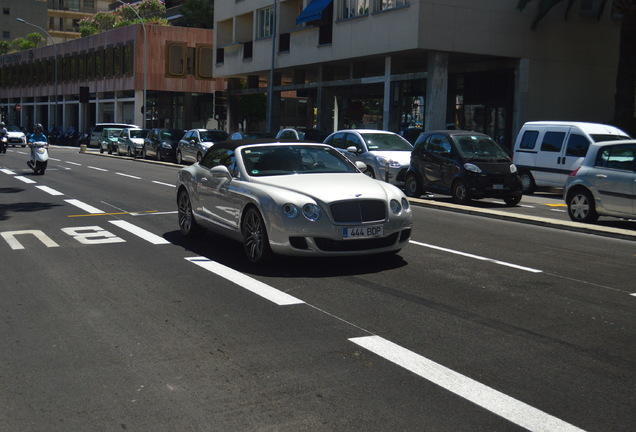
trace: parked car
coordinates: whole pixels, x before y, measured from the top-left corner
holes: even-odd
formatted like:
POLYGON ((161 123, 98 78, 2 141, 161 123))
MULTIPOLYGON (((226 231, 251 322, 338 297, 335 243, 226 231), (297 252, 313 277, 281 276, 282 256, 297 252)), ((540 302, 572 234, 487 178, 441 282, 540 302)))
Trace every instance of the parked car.
POLYGON ((202 239, 197 234, 204 228, 242 242, 247 259, 254 263, 266 261, 272 254, 306 256, 344 256, 397 252, 409 243, 412 221, 411 210, 406 196, 395 186, 371 179, 360 172, 355 165, 330 146, 317 143, 288 143, 236 140, 216 144, 208 150, 202 161, 180 170, 177 177, 177 203, 179 227, 184 235, 202 239))
POLYGON ((324 142, 336 148, 353 162, 362 161, 367 167, 364 173, 373 178, 384 180, 399 186, 404 184, 405 175, 410 163, 410 157, 413 146, 401 136, 395 133, 381 130, 367 130, 363 129, 357 130, 350 129, 337 131, 328 136, 324 142))
POLYGON ((90 135, 88 146, 98 148, 99 146, 99 140, 101 136, 101 133, 104 128, 122 128, 120 129, 129 128, 139 128, 139 126, 133 124, 119 123, 97 123, 92 129, 90 135))
POLYGON ((99 143, 100 153, 107 151, 108 154, 112 154, 117 152, 117 147, 118 139, 120 134, 123 129, 119 128, 103 128, 100 136, 99 143))
POLYGON ((117 146, 117 155, 124 154, 132 157, 136 157, 141 154, 144 143, 144 139, 147 135, 149 131, 148 129, 134 128, 126 128, 122 129, 118 137, 117 146))
POLYGON ((182 139, 179 141, 176 153, 176 158, 178 163, 183 164, 186 162, 196 162, 200 161, 209 148, 215 143, 227 140, 229 136, 225 131, 206 129, 193 129, 186 132, 182 139))
POLYGON ((145 138, 142 153, 144 159, 152 157, 159 161, 163 160, 172 161, 176 161, 176 151, 180 139, 184 136, 185 132, 184 130, 174 129, 162 129, 156 128, 150 130, 148 134, 145 138))
POLYGON ((10 145, 15 148, 18 144, 22 147, 26 147, 26 134, 17 126, 13 125, 6 128, 8 132, 7 137, 7 145, 10 145))
POLYGON ((595 123, 551 121, 533 121, 524 124, 515 141, 513 158, 522 180, 524 193, 529 194, 534 193, 537 187, 563 188, 569 174, 579 166, 586 155, 590 143, 630 138, 624 131, 612 126, 595 123))
POLYGON ((578 222, 593 223, 601 216, 632 218, 636 217, 636 140, 626 140, 591 144, 585 158, 580 167, 571 173, 566 182, 564 190, 564 198, 567 206, 570 219, 578 222))
POLYGON ((244 132, 235 132, 229 136, 229 140, 249 139, 270 138, 274 138, 275 134, 267 132, 258 131, 244 132))
POLYGON ((522 195, 522 185, 515 166, 507 152, 487 135, 469 131, 444 130, 422 133, 416 141, 411 157, 410 166, 406 176, 405 191, 408 196, 418 197, 426 191, 450 195, 456 203, 465 204, 471 200, 488 197, 503 199, 506 204, 513 206, 520 202, 522 195))
POLYGON ((281 139, 298 141, 309 142, 314 142, 323 143, 326 138, 328 137, 329 133, 325 131, 320 129, 306 128, 286 128, 280 130, 276 135, 276 139, 281 139))

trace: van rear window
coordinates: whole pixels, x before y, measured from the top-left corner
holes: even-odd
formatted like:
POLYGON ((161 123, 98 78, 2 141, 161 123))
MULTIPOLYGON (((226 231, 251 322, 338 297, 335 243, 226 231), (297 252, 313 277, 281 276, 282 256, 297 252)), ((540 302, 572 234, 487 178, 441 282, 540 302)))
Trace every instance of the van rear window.
POLYGON ((537 131, 531 130, 527 130, 529 131, 525 131, 522 137, 520 144, 520 148, 523 149, 534 149, 539 132, 537 131))

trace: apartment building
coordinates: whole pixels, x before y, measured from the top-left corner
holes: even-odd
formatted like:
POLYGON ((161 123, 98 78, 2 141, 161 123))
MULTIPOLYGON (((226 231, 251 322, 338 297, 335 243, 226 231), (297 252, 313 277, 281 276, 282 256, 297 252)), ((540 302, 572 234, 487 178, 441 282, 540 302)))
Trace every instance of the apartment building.
POLYGON ((577 2, 565 21, 565 3, 556 7, 534 32, 530 27, 537 11, 531 5, 522 13, 516 9, 516 0, 245 0, 215 2, 215 76, 229 79, 230 112, 228 120, 232 128, 239 127, 238 113, 242 96, 252 93, 269 93, 268 122, 275 129, 286 126, 314 126, 329 130, 351 127, 369 127, 398 131, 411 127, 430 129, 452 127, 483 131, 509 147, 514 134, 524 121, 558 119, 607 122, 612 118, 618 53, 619 23, 606 13, 600 21, 586 11, 594 1, 577 2))

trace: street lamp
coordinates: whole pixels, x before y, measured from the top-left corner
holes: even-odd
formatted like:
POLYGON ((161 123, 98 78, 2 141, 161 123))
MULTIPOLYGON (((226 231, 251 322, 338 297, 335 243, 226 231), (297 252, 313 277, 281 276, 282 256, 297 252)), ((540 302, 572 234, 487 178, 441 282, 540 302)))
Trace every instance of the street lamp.
POLYGON ((121 0, 116 1, 124 6, 129 7, 138 18, 142 26, 144 38, 143 57, 144 68, 143 89, 143 98, 142 113, 143 115, 142 128, 146 127, 146 112, 147 96, 147 53, 146 55, 147 47, 146 49, 147 42, 146 29, 144 23, 142 19, 134 7, 129 4, 121 0))
POLYGON ((274 3, 272 19, 272 43, 271 64, 268 84, 267 101, 267 128, 268 132, 273 133, 274 131, 274 99, 273 92, 275 72, 276 56, 276 36, 277 0, 274 0, 274 3))
POLYGON ((54 119, 54 125, 58 126, 57 122, 58 104, 58 51, 57 46, 55 42, 49 33, 41 27, 25 20, 21 18, 16 18, 16 21, 28 25, 32 26, 40 30, 46 34, 50 39, 54 48, 55 52, 54 67, 54 95, 55 99, 54 119))

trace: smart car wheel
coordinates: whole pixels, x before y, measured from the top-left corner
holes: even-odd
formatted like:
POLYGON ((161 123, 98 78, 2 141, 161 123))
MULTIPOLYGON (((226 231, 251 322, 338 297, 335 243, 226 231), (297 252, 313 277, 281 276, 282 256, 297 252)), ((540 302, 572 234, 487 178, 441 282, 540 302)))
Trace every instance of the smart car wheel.
POLYGON ((183 160, 181 151, 177 151, 176 157, 179 164, 184 164, 184 160, 183 160))
POLYGON ((245 212, 241 229, 243 239, 244 249, 246 256, 251 263, 262 263, 268 260, 271 255, 266 229, 262 217, 256 208, 252 207, 245 212))
POLYGON ((471 199, 470 192, 465 181, 458 179, 453 183, 451 193, 452 191, 452 197, 455 202, 459 204, 467 204, 471 199))
POLYGON ((177 202, 178 210, 178 221, 180 230, 182 234, 188 237, 192 237, 200 232, 201 228, 196 222, 193 215, 191 201, 188 194, 184 189, 179 193, 177 202))
POLYGON ((148 159, 147 150, 145 146, 144 146, 142 151, 142 155, 143 159, 148 159))
POLYGON ((584 189, 580 189, 573 192, 568 198, 568 214, 571 220, 573 221, 585 223, 593 223, 598 219, 598 215, 595 209, 595 204, 591 193, 584 189))
POLYGON ((406 195, 410 197, 419 198, 422 194, 422 189, 415 175, 413 174, 408 174, 405 180, 405 191, 406 195))
POLYGON ((536 185, 533 177, 531 173, 527 172, 520 173, 520 177, 522 185, 523 193, 526 194, 530 195, 534 193, 536 189, 536 185))
POLYGON ((516 206, 520 202, 522 197, 520 196, 515 196, 517 197, 504 198, 504 202, 509 206, 516 206))

